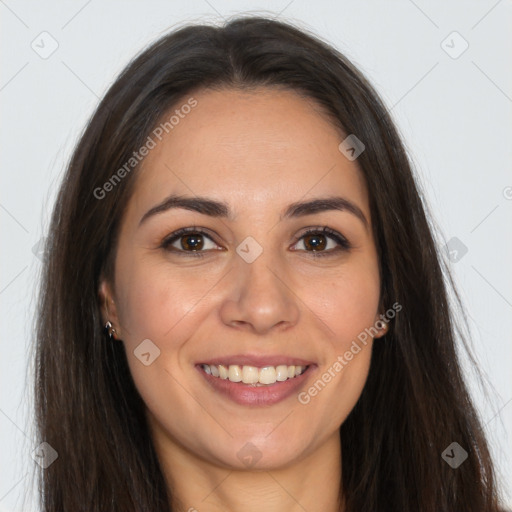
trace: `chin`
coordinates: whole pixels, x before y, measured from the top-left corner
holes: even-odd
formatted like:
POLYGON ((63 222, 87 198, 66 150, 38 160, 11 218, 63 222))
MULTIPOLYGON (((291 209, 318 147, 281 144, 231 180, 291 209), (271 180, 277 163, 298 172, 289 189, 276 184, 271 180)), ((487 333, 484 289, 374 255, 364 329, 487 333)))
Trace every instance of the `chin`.
POLYGON ((301 443, 299 439, 288 436, 285 431, 280 437, 276 435, 272 438, 265 431, 264 435, 242 436, 229 439, 228 443, 224 448, 221 453, 214 453, 218 452, 219 444, 215 444, 215 451, 212 455, 212 458, 218 460, 217 464, 233 469, 242 470, 244 469, 257 471, 274 470, 286 467, 297 461, 305 455, 304 450, 307 442, 301 443), (290 439, 294 439, 294 443, 290 443, 290 439))

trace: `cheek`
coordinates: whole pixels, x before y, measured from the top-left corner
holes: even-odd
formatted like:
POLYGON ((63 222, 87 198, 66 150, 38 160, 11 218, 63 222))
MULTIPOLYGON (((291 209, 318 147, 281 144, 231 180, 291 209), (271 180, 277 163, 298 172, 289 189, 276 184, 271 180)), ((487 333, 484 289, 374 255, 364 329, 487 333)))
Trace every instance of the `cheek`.
POLYGON ((366 329, 374 325, 378 311, 380 291, 380 281, 377 268, 372 265, 354 265, 351 269, 348 268, 334 278, 332 276, 324 281, 320 280, 315 285, 314 292, 311 296, 311 307, 329 328, 333 345, 337 351, 346 350, 346 346, 350 345, 351 341, 366 329))
POLYGON ((318 282, 315 292, 319 298, 312 308, 315 312, 329 328, 328 334, 329 344, 325 347, 324 358, 316 381, 311 388, 305 390, 302 403, 312 401, 318 409, 318 415, 334 426, 338 425, 344 420, 359 398, 367 378, 371 360, 373 331, 378 311, 380 291, 380 281, 377 267, 368 263, 359 266, 355 265, 327 283, 318 282))
MULTIPOLYGON (((183 418, 199 414, 188 394, 183 392, 182 383, 186 381, 179 360, 188 338, 193 329, 194 308, 211 285, 195 277, 191 281, 169 271, 169 263, 150 261, 142 256, 131 256, 125 255, 117 259, 116 290, 118 304, 118 313, 122 330, 122 339, 124 344, 131 373, 137 388, 149 410, 165 417, 168 405, 183 411, 183 418), (145 365, 143 359, 143 353, 149 353, 149 364, 145 365)), ((177 429, 181 424, 181 420, 173 420, 177 429)))
POLYGON ((132 262, 119 260, 118 285, 116 289, 119 299, 119 319, 127 342, 135 343, 146 338, 158 340, 165 338, 174 329, 179 329, 179 323, 186 315, 192 311, 208 288, 208 282, 198 279, 196 275, 180 275, 169 270, 169 264, 144 261, 144 257, 132 262))

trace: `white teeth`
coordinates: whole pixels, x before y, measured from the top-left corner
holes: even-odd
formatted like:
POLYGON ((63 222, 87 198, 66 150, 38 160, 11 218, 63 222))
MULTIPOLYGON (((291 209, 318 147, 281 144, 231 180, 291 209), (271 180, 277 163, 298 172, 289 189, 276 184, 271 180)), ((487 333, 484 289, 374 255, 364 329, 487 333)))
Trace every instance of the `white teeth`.
POLYGON ((242 369, 242 382, 246 384, 253 384, 258 383, 259 379, 259 374, 258 369, 257 367, 249 366, 243 366, 242 369))
POLYGON ((307 366, 293 365, 289 366, 285 365, 271 366, 267 366, 260 368, 254 366, 224 365, 207 365, 203 364, 202 369, 208 374, 221 379, 228 379, 233 382, 241 382, 245 384, 260 385, 270 385, 276 382, 282 382, 300 375, 306 370, 307 366))
POLYGON ((259 382, 262 384, 272 384, 276 382, 276 369, 273 367, 265 367, 260 370, 259 375, 259 382))
POLYGON ((228 375, 228 379, 233 382, 240 382, 242 379, 242 372, 240 366, 236 365, 231 365, 229 366, 228 375))
POLYGON ((223 365, 219 365, 219 370, 220 378, 224 379, 228 379, 228 369, 227 367, 223 365))
POLYGON ((276 367, 276 380, 279 381, 283 381, 287 380, 288 376, 288 370, 286 365, 280 365, 276 367))

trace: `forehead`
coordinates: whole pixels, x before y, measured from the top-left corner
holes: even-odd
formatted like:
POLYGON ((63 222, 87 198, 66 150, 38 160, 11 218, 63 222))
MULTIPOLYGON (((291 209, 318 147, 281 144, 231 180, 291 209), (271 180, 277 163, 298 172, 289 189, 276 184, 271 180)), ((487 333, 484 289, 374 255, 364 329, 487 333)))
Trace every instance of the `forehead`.
POLYGON ((308 196, 315 196, 340 194, 359 204, 363 211, 368 212, 367 193, 364 179, 355 161, 349 161, 337 148, 346 135, 332 124, 315 101, 307 99, 292 91, 260 88, 252 91, 226 90, 203 90, 191 95, 197 103, 193 109, 180 109, 190 98, 186 97, 163 118, 163 123, 175 113, 172 124, 160 135, 161 140, 152 135, 155 145, 146 157, 137 178, 132 204, 137 209, 147 208, 172 193, 211 197, 231 204, 235 215, 257 211, 281 211, 283 206, 308 196))

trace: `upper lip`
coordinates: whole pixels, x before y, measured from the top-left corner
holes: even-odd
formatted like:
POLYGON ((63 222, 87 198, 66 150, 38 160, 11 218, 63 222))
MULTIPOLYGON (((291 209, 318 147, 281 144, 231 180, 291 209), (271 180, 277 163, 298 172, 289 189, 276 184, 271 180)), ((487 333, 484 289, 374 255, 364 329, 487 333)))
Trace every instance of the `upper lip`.
POLYGON ((215 357, 198 363, 199 364, 216 365, 227 365, 252 366, 259 367, 285 365, 290 366, 308 366, 314 364, 313 362, 292 356, 282 355, 246 355, 241 354, 237 355, 215 357))

